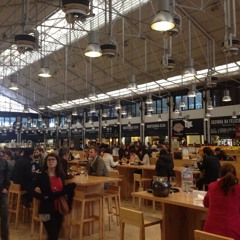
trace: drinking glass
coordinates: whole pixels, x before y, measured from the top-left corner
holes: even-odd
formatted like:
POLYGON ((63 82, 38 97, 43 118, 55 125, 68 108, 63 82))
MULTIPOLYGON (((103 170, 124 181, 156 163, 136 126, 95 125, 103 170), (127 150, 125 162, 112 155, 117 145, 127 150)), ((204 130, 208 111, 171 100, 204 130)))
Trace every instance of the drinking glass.
POLYGON ((174 187, 176 184, 176 177, 174 176, 170 176, 169 180, 172 187, 174 187))

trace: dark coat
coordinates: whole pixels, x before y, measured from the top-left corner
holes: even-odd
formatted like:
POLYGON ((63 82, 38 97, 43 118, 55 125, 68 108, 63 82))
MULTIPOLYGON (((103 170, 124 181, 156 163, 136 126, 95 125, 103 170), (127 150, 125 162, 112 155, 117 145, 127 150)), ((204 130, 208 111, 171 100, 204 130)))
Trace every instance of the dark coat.
POLYGON ((22 157, 15 163, 12 174, 11 179, 14 183, 22 185, 21 186, 22 190, 26 190, 27 185, 29 185, 32 181, 33 177, 32 172, 32 166, 31 161, 33 160, 29 157, 22 157))
POLYGON ((203 159, 202 163, 199 163, 198 161, 198 167, 203 174, 203 182, 207 184, 212 183, 210 182, 216 181, 219 177, 219 173, 221 166, 220 162, 218 158, 214 156, 205 156, 203 159))
MULTIPOLYGON (((76 185, 71 183, 63 187, 63 190, 61 191, 56 192, 52 192, 50 184, 50 179, 47 172, 45 171, 44 171, 36 177, 36 178, 27 188, 28 192, 35 198, 40 200, 39 213, 42 214, 51 214, 55 211, 54 200, 61 196, 66 195, 67 193, 70 207, 72 203, 72 199, 74 195, 74 189, 76 185), (35 187, 39 187, 41 192, 35 191, 35 187)), ((62 177, 61 179, 64 185, 64 178, 62 177)))
POLYGON ((156 163, 155 171, 158 176, 168 177, 169 178, 171 176, 175 176, 175 173, 173 169, 174 168, 174 164, 172 156, 173 155, 169 153, 167 154, 161 155, 158 159, 156 163))

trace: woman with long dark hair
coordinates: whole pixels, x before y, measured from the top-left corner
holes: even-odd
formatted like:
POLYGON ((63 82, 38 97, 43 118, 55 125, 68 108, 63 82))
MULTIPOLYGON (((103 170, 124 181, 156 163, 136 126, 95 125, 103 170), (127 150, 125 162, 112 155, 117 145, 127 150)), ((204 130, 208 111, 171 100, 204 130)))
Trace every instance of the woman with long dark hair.
POLYGON ((72 200, 74 193, 74 189, 76 185, 73 183, 65 185, 64 184, 65 175, 58 157, 55 153, 51 153, 47 155, 47 156, 44 162, 43 169, 42 173, 38 175, 31 185, 29 187, 29 191, 35 198, 40 200, 39 215, 43 223, 48 235, 48 240, 57 240, 59 235, 63 220, 63 216, 60 213, 58 207, 58 198, 61 196, 67 195, 69 203, 71 207, 72 200), (35 190, 37 186, 40 190, 40 192, 35 190))
POLYGON ((236 240, 240 240, 240 185, 238 184, 238 180, 236 176, 236 170, 234 166, 230 163, 226 163, 221 166, 219 174, 220 178, 216 181, 209 184, 208 192, 205 196, 203 203, 205 207, 209 208, 207 217, 205 222, 204 229, 205 231, 216 234, 232 238, 236 240))

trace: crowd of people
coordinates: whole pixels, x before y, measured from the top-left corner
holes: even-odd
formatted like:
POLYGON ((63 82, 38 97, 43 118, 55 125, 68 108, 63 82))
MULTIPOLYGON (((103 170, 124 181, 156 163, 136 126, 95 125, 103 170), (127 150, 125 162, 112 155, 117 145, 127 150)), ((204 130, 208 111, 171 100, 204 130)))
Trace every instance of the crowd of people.
MULTIPOLYGON (((59 211, 57 201, 60 196, 67 196, 68 203, 71 209, 75 185, 74 183, 65 185, 65 180, 74 177, 74 173, 69 172, 68 161, 74 159, 68 147, 61 147, 57 152, 51 153, 47 153, 42 147, 34 149, 28 148, 15 152, 7 148, 0 150, 0 183, 1 193, 0 197, 1 231, 1 239, 5 240, 9 240, 8 211, 8 202, 7 195, 10 184, 10 180, 17 184, 21 184, 21 189, 26 192, 21 199, 23 205, 28 208, 35 197, 40 200, 39 214, 48 235, 48 239, 57 240, 63 221, 63 217, 59 211), (35 191, 36 187, 40 188, 40 191, 35 191)), ((228 163, 221 165, 219 160, 227 160, 227 157, 223 150, 216 148, 214 152, 210 147, 204 147, 202 153, 202 160, 198 162, 198 166, 201 172, 203 177, 197 181, 197 186, 199 190, 203 189, 204 184, 208 191, 204 199, 204 206, 209 208, 209 210, 204 229, 210 232, 230 237, 240 240, 240 231, 238 227, 240 223, 240 189, 236 175, 236 170, 232 164, 228 163), (226 222, 230 224, 229 228, 224 227, 226 222), (226 206, 230 215, 225 213, 226 206), (234 215, 234 222, 231 220, 234 215), (218 217, 215 216, 217 211, 218 217)), ((175 177, 173 155, 168 151, 168 147, 163 144, 145 145, 139 142, 126 145, 121 144, 117 151, 118 155, 118 161, 114 160, 112 152, 114 149, 104 144, 100 146, 90 146, 86 149, 88 162, 86 169, 89 175, 98 176, 108 176, 110 171, 114 171, 117 165, 125 163, 140 165, 150 165, 150 156, 157 156, 155 168, 155 175, 169 178, 174 175, 175 177)))

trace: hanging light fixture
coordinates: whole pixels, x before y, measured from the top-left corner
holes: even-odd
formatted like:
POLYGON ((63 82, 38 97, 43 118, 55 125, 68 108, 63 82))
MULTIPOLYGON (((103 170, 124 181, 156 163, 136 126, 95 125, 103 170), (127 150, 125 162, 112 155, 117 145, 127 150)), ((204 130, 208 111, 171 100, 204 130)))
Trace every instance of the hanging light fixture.
POLYGON ((158 121, 162 121, 162 118, 160 113, 158 116, 158 121))
POLYGON ((99 45, 99 39, 98 32, 96 31, 90 31, 89 34, 89 43, 86 49, 85 48, 85 52, 84 55, 91 58, 94 58, 102 56, 102 51, 99 45))
POLYGON ((224 95, 222 99, 222 101, 227 102, 232 101, 229 91, 230 90, 225 89, 224 91, 224 95))
POLYGON ((237 114, 236 111, 233 111, 232 116, 233 119, 236 119, 237 118, 237 114))
POLYGON ((152 104, 153 104, 152 95, 149 93, 145 102, 147 105, 152 104))
POLYGON ((196 85, 194 82, 192 85, 191 83, 190 89, 188 93, 188 97, 196 97, 196 85))
POLYGON ((182 108, 186 107, 185 100, 184 102, 184 98, 185 97, 181 96, 181 101, 179 105, 180 108, 182 108))
POLYGON ((45 106, 41 104, 41 105, 38 106, 38 109, 42 111, 43 110, 45 110, 45 106))
POLYGON ((174 112, 175 114, 179 114, 180 113, 178 104, 176 104, 174 112))
POLYGON ((19 90, 18 84, 14 82, 10 82, 9 85, 9 87, 7 87, 11 90, 15 91, 19 90))
POLYGON ((79 115, 78 114, 76 110, 76 108, 73 112, 72 110, 72 115, 75 116, 79 115))
POLYGON ((107 113, 105 109, 102 111, 102 117, 107 117, 107 113))
POLYGON ((173 17, 170 12, 170 4, 169 0, 159 0, 158 3, 159 4, 158 9, 159 10, 153 19, 151 26, 152 29, 158 31, 167 31, 174 28, 175 27, 175 23, 173 17))
POLYGON ((38 120, 39 122, 43 121, 42 116, 40 113, 38 116, 38 120))
POLYGON ((48 59, 46 56, 42 61, 42 65, 40 69, 40 72, 38 74, 39 77, 47 78, 52 77, 51 73, 50 72, 48 59))
POLYGON ((131 122, 128 122, 128 127, 131 127, 131 122))
POLYGON ((131 78, 130 81, 128 85, 128 89, 131 90, 136 90, 137 89, 136 78, 134 74, 130 76, 132 77, 131 78))
POLYGON ((22 112, 25 113, 29 113, 29 108, 27 104, 24 104, 24 107, 22 112))
POLYGON ((121 107, 120 99, 118 99, 116 104, 115 107, 116 110, 120 110, 122 106, 121 107))
POLYGON ((214 109, 212 103, 211 99, 208 101, 207 110, 213 110, 214 109))
POLYGON ((148 111, 147 113, 147 117, 152 117, 152 113, 148 111))
POLYGON ((147 107, 147 111, 149 112, 153 112, 154 111, 152 103, 151 105, 150 103, 147 107))
POLYGON ((205 115, 207 117, 211 117, 211 114, 209 110, 208 109, 205 115))
POLYGON ((95 86, 91 86, 91 91, 88 96, 89 99, 93 101, 97 100, 97 96, 95 86))
POLYGON ((121 114, 123 115, 127 115, 127 112, 124 106, 121 110, 121 114))
POLYGON ((185 78, 190 77, 194 77, 196 75, 196 71, 194 67, 191 51, 192 51, 191 46, 192 48, 191 43, 192 39, 191 34, 191 22, 189 19, 189 46, 188 55, 188 59, 186 63, 186 66, 183 71, 183 75, 185 78))
POLYGON ((127 117, 127 119, 132 119, 132 115, 129 113, 127 117))
POLYGON ((95 113, 96 112, 95 105, 96 104, 92 104, 90 107, 90 113, 95 113))

